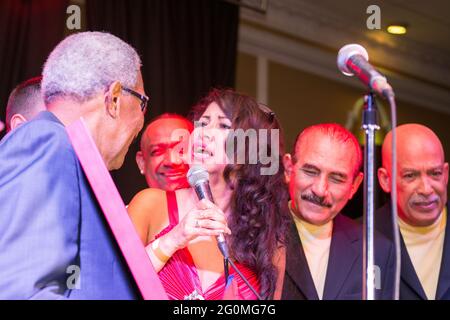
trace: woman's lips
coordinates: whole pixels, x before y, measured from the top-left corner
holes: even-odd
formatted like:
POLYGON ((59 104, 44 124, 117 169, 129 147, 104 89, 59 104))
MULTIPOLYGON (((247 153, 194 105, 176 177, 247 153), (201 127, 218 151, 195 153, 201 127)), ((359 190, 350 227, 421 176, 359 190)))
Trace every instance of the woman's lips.
POLYGON ((208 158, 213 157, 213 152, 210 151, 206 146, 207 145, 200 144, 196 144, 195 146, 194 144, 193 153, 194 157, 204 159, 208 158))

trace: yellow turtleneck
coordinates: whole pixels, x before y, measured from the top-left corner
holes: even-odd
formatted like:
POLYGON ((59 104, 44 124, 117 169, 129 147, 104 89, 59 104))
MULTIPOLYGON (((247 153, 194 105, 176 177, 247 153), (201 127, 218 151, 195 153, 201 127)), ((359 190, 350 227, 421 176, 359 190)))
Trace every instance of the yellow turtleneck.
POLYGON ((324 225, 319 226, 311 224, 299 218, 293 211, 291 207, 291 203, 289 201, 289 207, 295 223, 303 248, 311 274, 319 299, 322 299, 325 282, 332 236, 333 222, 332 220, 324 225))
POLYGON ((400 218, 398 220, 400 231, 404 240, 408 253, 418 277, 428 299, 433 300, 435 299, 439 277, 440 270, 443 251, 447 214, 445 207, 440 217, 431 225, 423 227, 413 226, 408 224, 400 218))

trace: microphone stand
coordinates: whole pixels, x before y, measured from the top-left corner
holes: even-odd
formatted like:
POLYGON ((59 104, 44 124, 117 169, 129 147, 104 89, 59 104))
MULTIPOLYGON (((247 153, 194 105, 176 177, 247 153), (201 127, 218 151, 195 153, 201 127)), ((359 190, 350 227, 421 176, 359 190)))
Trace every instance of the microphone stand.
POLYGON ((363 284, 362 286, 363 300, 375 300, 375 275, 374 252, 374 221, 375 199, 375 139, 376 131, 380 129, 377 122, 377 108, 374 94, 371 90, 365 97, 365 102, 363 112, 363 120, 362 128, 365 132, 364 161, 364 199, 363 222, 363 284))
MULTIPOLYGON (((262 300, 262 298, 236 266, 230 257, 228 248, 225 242, 218 241, 218 247, 224 258, 223 260, 224 266, 225 284, 226 286, 229 276, 229 265, 230 265, 256 297, 260 300, 262 300)), ((212 202, 215 203, 209 184, 206 189, 205 184, 200 183, 204 181, 198 181, 199 183, 194 183, 193 187, 199 199, 208 199, 212 202)))
POLYGON ((263 300, 261 296, 259 295, 255 289, 249 282, 245 277, 240 271, 231 259, 224 258, 232 267, 236 273, 237 273, 247 286, 257 298, 259 300, 263 300))
POLYGON ((225 257, 224 258, 223 260, 224 264, 224 271, 225 279, 225 283, 226 285, 228 280, 229 274, 229 259, 225 257))
POLYGON ((229 265, 231 265, 233 269, 239 276, 244 282, 247 286, 257 298, 258 300, 262 300, 262 298, 253 287, 245 277, 240 271, 229 256, 228 249, 225 243, 217 243, 219 244, 219 248, 224 258, 223 260, 224 262, 225 284, 226 285, 228 281, 229 273, 229 265))

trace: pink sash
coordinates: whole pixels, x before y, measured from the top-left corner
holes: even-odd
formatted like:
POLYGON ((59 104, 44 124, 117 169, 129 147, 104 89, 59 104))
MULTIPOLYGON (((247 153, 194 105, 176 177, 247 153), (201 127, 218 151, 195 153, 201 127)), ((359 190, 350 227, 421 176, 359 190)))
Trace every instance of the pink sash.
POLYGON ((145 300, 167 300, 168 298, 166 293, 138 235, 129 217, 124 204, 99 152, 82 118, 65 128, 66 129, 70 140, 89 182, 119 246, 131 272, 142 295, 145 300))

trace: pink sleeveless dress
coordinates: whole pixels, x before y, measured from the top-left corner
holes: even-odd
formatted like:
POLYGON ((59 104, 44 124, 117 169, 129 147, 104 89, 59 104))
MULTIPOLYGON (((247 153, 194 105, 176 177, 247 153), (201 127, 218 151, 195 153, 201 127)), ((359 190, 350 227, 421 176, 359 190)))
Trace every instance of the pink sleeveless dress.
MULTIPOLYGON (((222 300, 225 289, 225 277, 223 273, 206 291, 203 291, 197 271, 192 257, 187 247, 175 252, 159 272, 158 275, 169 298, 173 300, 195 299, 216 300, 222 300)), ((178 209, 175 192, 166 192, 167 198, 169 219, 170 224, 158 234, 155 238, 160 237, 168 232, 178 224, 178 209)), ((238 299, 249 300, 255 300, 256 296, 251 291, 237 273, 230 267, 229 272, 236 282, 238 290, 238 299)), ((259 292, 259 283, 256 274, 248 268, 236 262, 236 266, 254 288, 259 292)))

